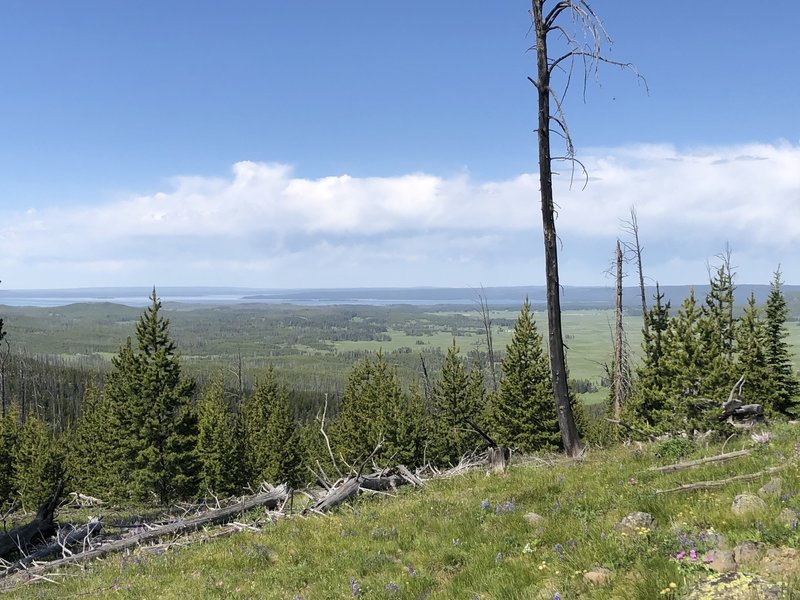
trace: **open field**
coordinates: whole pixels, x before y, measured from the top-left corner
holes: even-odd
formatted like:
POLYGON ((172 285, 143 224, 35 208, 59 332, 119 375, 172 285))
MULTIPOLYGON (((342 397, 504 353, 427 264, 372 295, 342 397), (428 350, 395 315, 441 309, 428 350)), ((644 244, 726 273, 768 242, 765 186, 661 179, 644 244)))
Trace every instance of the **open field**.
MULTIPOLYGON (((241 355, 245 373, 252 378, 269 365, 274 365, 289 384, 296 389, 333 392, 342 388, 353 361, 365 352, 382 352, 396 365, 406 386, 420 377, 420 356, 424 356, 430 368, 436 369, 444 352, 454 339, 462 354, 485 364, 486 341, 476 306, 348 306, 304 307, 289 305, 202 306, 171 304, 162 309, 171 322, 171 331, 189 372, 204 373, 232 369, 241 355)), ((2 307, 12 349, 33 354, 58 356, 68 361, 82 361, 106 366, 128 336, 133 336, 141 309, 107 303, 69 305, 55 308, 2 307)), ((613 310, 565 310, 563 319, 568 362, 571 378, 588 380, 598 387, 611 357, 613 310)), ((518 309, 510 306, 492 310, 494 347, 499 359, 510 341, 518 309)), ((632 358, 637 359, 641 341, 641 316, 625 316, 626 333, 632 358)), ((800 353, 800 321, 788 322, 796 362, 800 353)), ((591 403, 604 399, 606 390, 583 395, 584 401, 591 403)), ((546 336, 544 312, 534 312, 542 333, 546 336)))

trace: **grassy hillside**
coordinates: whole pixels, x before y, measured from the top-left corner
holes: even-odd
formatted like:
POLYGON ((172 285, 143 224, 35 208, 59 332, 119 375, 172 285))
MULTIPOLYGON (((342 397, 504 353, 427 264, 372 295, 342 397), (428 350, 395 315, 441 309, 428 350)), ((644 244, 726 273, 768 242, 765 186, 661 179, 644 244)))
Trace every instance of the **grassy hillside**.
POLYGON ((749 558, 739 555, 738 572, 775 581, 795 581, 800 569, 800 534, 797 527, 800 430, 793 424, 773 427, 769 444, 756 444, 747 437, 728 440, 723 450, 751 449, 750 456, 672 473, 656 473, 650 467, 719 453, 723 446, 700 447, 681 439, 642 446, 633 445, 589 452, 582 461, 569 461, 553 455, 517 460, 502 477, 477 473, 431 483, 422 490, 401 490, 396 497, 364 497, 326 517, 295 517, 274 521, 263 515, 254 518, 260 530, 214 540, 210 530, 206 542, 184 545, 180 540, 155 554, 142 549, 129 556, 115 556, 84 571, 74 569, 48 576, 53 582, 28 583, 13 592, 15 598, 332 598, 531 599, 680 598, 714 573, 711 569, 744 540, 756 543, 749 558), (734 515, 730 508, 736 494, 758 490, 775 477, 763 507, 744 515, 734 515), (746 481, 736 481, 711 490, 658 493, 684 484, 762 472, 769 468, 779 468, 746 481), (656 523, 619 532, 615 525, 633 511, 650 512, 656 523))

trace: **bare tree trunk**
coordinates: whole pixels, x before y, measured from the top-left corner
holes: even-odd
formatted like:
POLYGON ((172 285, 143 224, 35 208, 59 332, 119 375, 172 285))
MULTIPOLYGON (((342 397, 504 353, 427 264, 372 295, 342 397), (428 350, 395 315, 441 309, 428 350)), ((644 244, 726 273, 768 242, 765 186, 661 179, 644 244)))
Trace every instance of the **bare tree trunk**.
POLYGON ((637 264, 643 320, 643 331, 645 335, 649 335, 649 329, 647 317, 647 307, 646 296, 643 272, 642 255, 642 250, 640 242, 637 215, 635 207, 631 207, 631 211, 630 230, 634 238, 634 248, 637 264))
POLYGON ((624 344, 622 303, 623 297, 622 275, 623 255, 620 242, 617 239, 616 250, 616 292, 615 315, 614 354, 614 402, 613 407, 615 419, 619 420, 624 400, 623 374, 624 372, 624 353, 623 344, 624 344))
POLYGON ((550 68, 547 51, 547 37, 548 31, 542 11, 544 0, 532 0, 532 13, 535 31, 537 64, 537 79, 534 83, 537 89, 538 101, 538 126, 537 130, 539 157, 540 191, 544 238, 547 293, 548 338, 552 382, 559 426, 565 451, 570 456, 578 456, 582 449, 580 437, 574 420, 568 386, 561 318, 560 295, 557 248, 557 237, 555 224, 552 179, 550 136, 551 113, 550 108, 550 68))
POLYGON ((492 323, 489 310, 488 300, 481 285, 481 290, 478 294, 481 315, 487 346, 487 353, 492 384, 492 391, 496 393, 498 388, 495 359, 493 348, 492 323))

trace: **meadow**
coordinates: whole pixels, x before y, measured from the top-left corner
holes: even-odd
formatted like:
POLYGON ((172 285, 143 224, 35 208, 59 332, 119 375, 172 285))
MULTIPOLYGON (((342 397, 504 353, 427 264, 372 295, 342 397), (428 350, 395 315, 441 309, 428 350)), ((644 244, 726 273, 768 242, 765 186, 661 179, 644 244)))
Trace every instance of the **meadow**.
MULTIPOLYGON (((372 306, 345 305, 318 307, 259 304, 212 306, 167 303, 163 308, 187 372, 203 377, 220 371, 231 373, 241 363, 245 377, 251 380, 272 364, 291 388, 309 392, 339 392, 344 386, 351 364, 366 352, 383 352, 390 363, 396 364, 404 385, 413 385, 422 376, 421 357, 430 371, 436 371, 447 348, 455 341, 463 355, 486 366, 486 339, 477 305, 414 306, 410 305, 372 306)), ((142 309, 108 303, 89 303, 50 308, 22 307, 2 307, 12 351, 40 355, 48 355, 105 369, 128 336, 133 336, 142 309)), ((612 354, 613 310, 609 309, 566 310, 562 316, 571 379, 589 381, 597 390, 581 395, 585 403, 601 402, 608 394, 601 385, 612 354)), ((512 306, 496 306, 490 311, 496 360, 502 358, 506 345, 510 342, 519 308, 512 306)), ((627 314, 623 320, 631 359, 637 361, 641 342, 641 315, 627 314)), ((800 368, 800 321, 787 323, 796 363, 800 368)), ((535 307, 535 318, 542 334, 546 337, 546 317, 541 306, 535 307)))
MULTIPOLYGON (((275 598, 301 600, 323 598, 446 599, 511 600, 684 598, 702 582, 714 581, 725 555, 738 556, 735 584, 742 591, 762 580, 787 583, 782 598, 797 598, 798 554, 798 457, 800 442, 796 425, 775 424, 768 443, 755 443, 745 434, 721 444, 706 445, 679 438, 662 442, 592 450, 580 461, 553 455, 515 457, 505 474, 488 476, 482 470, 445 480, 431 481, 423 488, 362 497, 326 516, 272 516, 257 511, 241 518, 253 529, 219 538, 212 528, 189 540, 181 538, 151 550, 145 547, 83 567, 68 568, 14 588, 14 598, 197 598, 275 598), (655 466, 744 449, 737 459, 676 471, 655 471, 655 466), (730 510, 737 494, 754 493, 769 482, 763 506, 742 515, 730 510), (747 473, 753 478, 728 481, 709 489, 689 491, 675 489, 690 482, 724 480, 747 473), (628 529, 618 526, 625 516, 638 511, 647 512, 654 520, 628 529), (731 553, 738 546, 753 549, 748 556, 731 553)), ((692 598, 767 598, 766 594, 736 596, 730 591, 722 595, 696 595, 692 598)))

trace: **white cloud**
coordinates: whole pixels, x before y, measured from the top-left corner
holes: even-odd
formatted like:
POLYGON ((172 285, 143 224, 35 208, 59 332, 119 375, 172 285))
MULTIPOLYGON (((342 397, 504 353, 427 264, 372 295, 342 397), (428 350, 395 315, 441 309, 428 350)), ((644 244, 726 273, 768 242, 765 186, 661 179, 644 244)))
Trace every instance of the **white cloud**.
MULTIPOLYGON (((159 193, 65 210, 58 207, 0 214, 1 276, 12 287, 51 287, 84 285, 165 284, 249 285, 275 287, 379 285, 503 285, 541 282, 541 241, 537 175, 526 174, 504 181, 474 182, 466 173, 448 177, 419 173, 396 177, 357 177, 338 175, 314 179, 296 178, 288 165, 242 162, 234 164, 230 178, 176 177, 159 193)), ((787 281, 800 283, 800 268, 790 264, 800 249, 800 147, 784 143, 683 149, 660 145, 596 149, 581 157, 592 177, 585 189, 578 172, 571 187, 568 164, 555 179, 559 234, 563 240, 562 284, 608 283, 602 274, 630 207, 636 205, 650 274, 668 284, 704 280, 705 262, 730 241, 742 280, 767 281, 763 266, 783 262, 787 281)))

